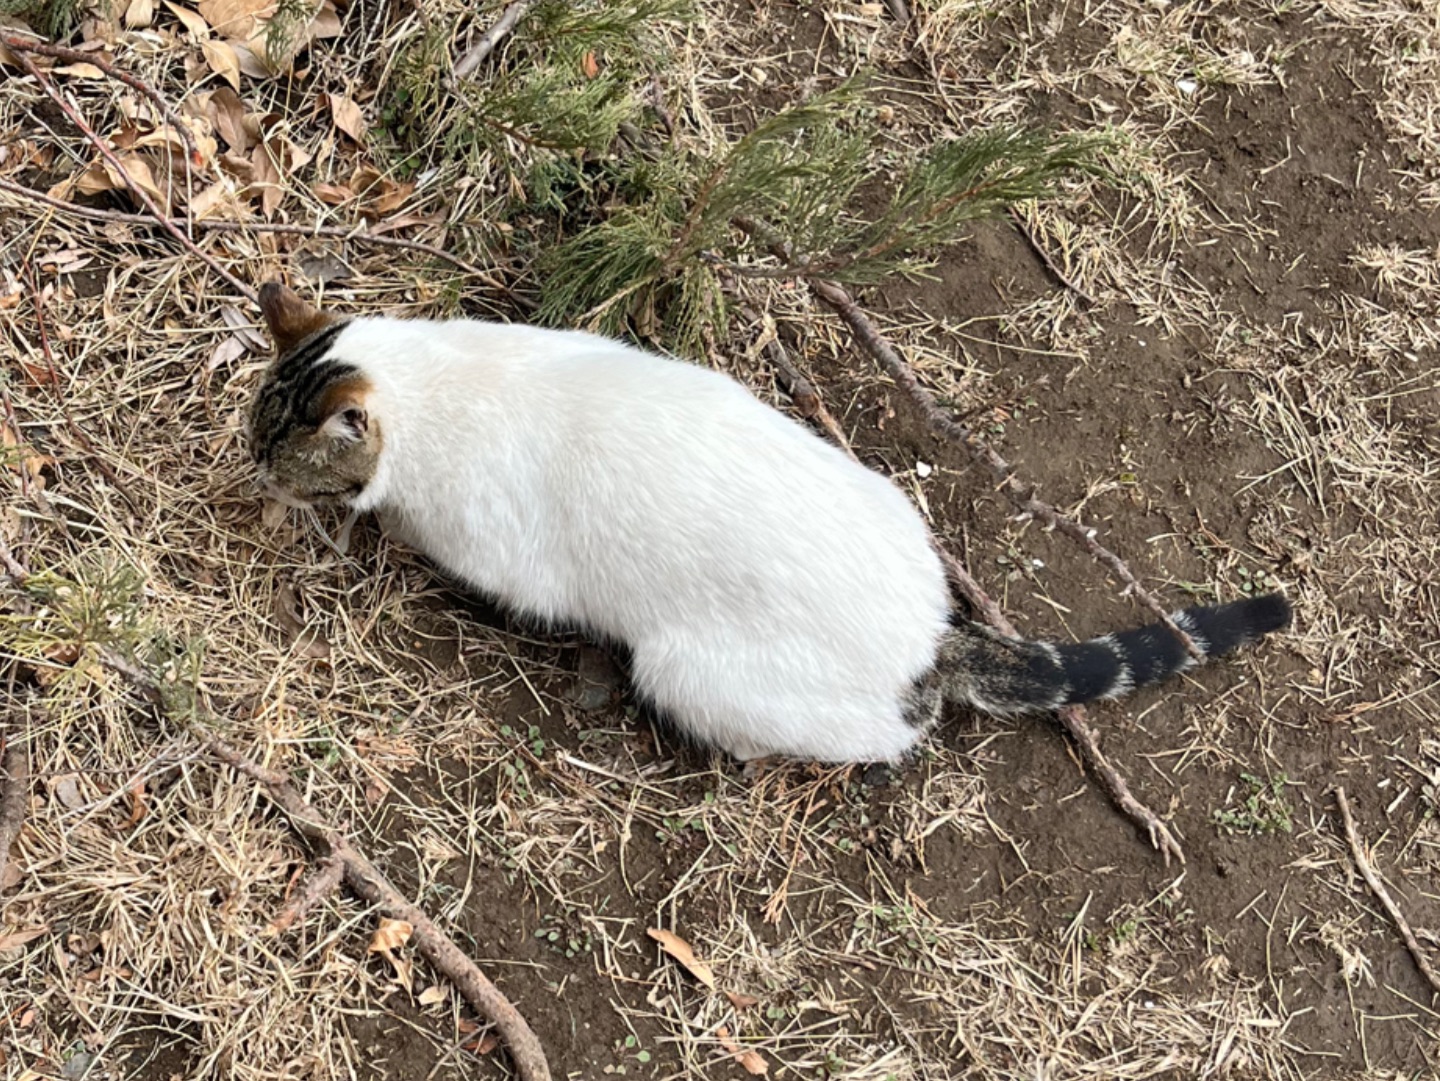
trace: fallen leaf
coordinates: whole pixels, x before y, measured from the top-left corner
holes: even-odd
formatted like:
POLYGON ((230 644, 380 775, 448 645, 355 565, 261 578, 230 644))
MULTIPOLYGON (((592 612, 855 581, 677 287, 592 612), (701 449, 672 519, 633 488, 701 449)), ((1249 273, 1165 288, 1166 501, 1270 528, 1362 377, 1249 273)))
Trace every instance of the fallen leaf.
POLYGON ((311 39, 320 39, 337 37, 343 32, 343 26, 335 6, 331 0, 325 0, 312 22, 308 32, 311 39))
POLYGON ((149 27, 153 21, 154 11, 154 0, 131 0, 124 14, 124 25, 131 29, 137 29, 149 27))
POLYGON ((380 216, 384 216, 403 205, 415 191, 416 185, 413 181, 396 183, 387 180, 384 185, 387 190, 367 203, 362 211, 380 216))
POLYGON ((207 371, 212 372, 237 360, 247 352, 246 344, 235 335, 230 335, 217 344, 207 364, 207 371))
POLYGON ((56 67, 51 70, 53 74, 70 76, 76 78, 97 80, 106 78, 104 71, 95 65, 83 61, 56 67))
POLYGON ((187 32, 197 37, 202 37, 209 34, 210 28, 206 20, 196 12, 190 9, 169 0, 165 0, 165 5, 184 26, 187 32))
POLYGON ((761 1076, 768 1075, 768 1062, 757 1050, 744 1048, 733 1039, 727 1026, 721 1025, 714 1031, 724 1049, 733 1056, 740 1065, 752 1076, 761 1076))
POLYGON ((131 801, 131 812, 126 824, 127 829, 134 826, 144 817, 147 809, 146 792, 144 783, 142 780, 129 790, 131 801))
POLYGON ((226 143, 230 150, 238 154, 246 153, 254 143, 245 125, 245 107, 236 90, 228 86, 218 88, 209 97, 207 113, 215 130, 226 143))
POLYGON ((379 925, 368 947, 369 953, 388 952, 406 944, 413 933, 413 927, 409 922, 386 917, 382 917, 379 925))
POLYGON ((252 353, 263 356, 269 355, 270 349, 268 341, 256 332, 250 318, 231 305, 221 306, 220 314, 223 321, 245 344, 252 353))
POLYGON ((354 192, 345 186, 320 182, 313 185, 311 190, 321 202, 331 206, 340 206, 354 198, 354 192))
POLYGON ((499 1046, 499 1038, 492 1033, 488 1033, 478 1040, 463 1045, 463 1049, 470 1051, 478 1056, 488 1055, 499 1046))
POLYGON ((285 195, 281 173, 269 148, 263 143, 256 146, 251 154, 250 161, 254 171, 254 177, 251 186, 259 192, 262 210, 266 217, 271 217, 283 201, 285 195))
POLYGON ((585 52, 581 64, 582 71, 587 79, 595 79, 600 74, 600 66, 593 50, 585 52))
POLYGON ((317 629, 308 627, 302 615, 299 597, 293 586, 283 581, 276 590, 275 601, 275 617, 290 644, 295 645, 302 656, 322 660, 329 657, 331 651, 329 643, 317 629))
POLYGON ((37 927, 33 927, 0 935, 0 952, 6 951, 17 948, 46 934, 49 930, 48 925, 41 925, 37 927))
POLYGON ((51 787, 56 798, 69 810, 75 810, 82 806, 84 801, 79 791, 76 774, 66 774, 56 779, 51 787))
POLYGON ((659 944, 663 950, 675 959, 706 987, 712 990, 716 989, 716 980, 713 972, 709 966, 697 960, 691 947, 684 939, 667 930, 651 928, 647 930, 647 935, 659 944))
POLYGON ((753 1007, 759 1004, 759 999, 749 995, 741 994, 729 991, 723 992, 732 1005, 737 1009, 745 1009, 753 1007))
POLYGON ((213 183, 195 194, 187 204, 192 217, 197 219, 216 218, 224 218, 235 219, 233 200, 234 193, 231 185, 222 180, 213 183), (232 212, 225 214, 215 213, 222 208, 227 208, 232 212))
POLYGON ((351 98, 341 95, 332 93, 327 96, 333 120, 336 126, 358 144, 364 144, 368 129, 360 108, 351 98))
POLYGON ((201 48, 208 66, 215 73, 223 77, 236 92, 240 89, 240 60, 234 47, 226 41, 214 40, 201 41, 201 48))
POLYGON ((448 994, 447 987, 440 985, 434 985, 421 992, 417 999, 418 1005, 425 1006, 437 1004, 445 1000, 448 994))
POLYGON ((243 41, 251 38, 258 26, 261 17, 270 14, 275 6, 276 0, 201 0, 197 5, 198 12, 216 32, 224 37, 243 41))
POLYGON ((262 524, 266 529, 275 530, 284 522, 287 516, 288 508, 285 504, 273 499, 266 499, 263 504, 261 518, 262 524))

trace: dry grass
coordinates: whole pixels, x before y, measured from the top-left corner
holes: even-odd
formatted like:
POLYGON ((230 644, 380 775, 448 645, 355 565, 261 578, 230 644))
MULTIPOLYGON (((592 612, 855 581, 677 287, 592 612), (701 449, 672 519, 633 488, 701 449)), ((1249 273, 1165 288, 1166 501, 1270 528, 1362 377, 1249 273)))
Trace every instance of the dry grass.
MULTIPOLYGON (((1084 854, 1059 859, 1026 817, 1081 794, 1078 774, 1032 794, 1004 769, 1040 731, 960 722, 899 783, 871 791, 858 771, 785 766, 749 783, 729 764, 656 740, 616 709, 582 713, 569 694, 575 642, 490 625, 411 554, 363 526, 349 557, 328 547, 339 518, 263 520, 243 446, 241 412, 266 360, 249 311, 198 265, 140 227, 75 221, 0 192, 0 314, 5 344, 5 538, 31 569, 100 584, 113 567, 132 569, 149 637, 198 650, 199 691, 236 744, 291 774, 495 974, 570 1052, 575 1076, 736 1077, 716 1026, 765 1057, 772 1076, 846 1080, 1341 1076, 1333 1056, 1296 1038, 1323 980, 1343 982, 1356 1042, 1399 1026, 1408 1034, 1360 1055, 1367 1077, 1423 1076, 1397 1045, 1440 1060, 1434 1004, 1406 999, 1381 962, 1395 945, 1357 881, 1313 783, 1263 896, 1223 926, 1185 876, 1164 883, 1084 854), (647 926, 675 928, 753 1008, 705 991, 646 939, 647 926), (305 655, 275 600, 284 585, 331 649, 327 660, 305 655), (1267 920, 1262 961, 1231 955, 1255 920, 1267 920), (1312 910, 1279 919, 1282 869, 1312 910)), ((1364 241, 1346 258, 1362 279, 1305 321, 1247 315, 1238 292, 1196 278, 1186 253, 1223 242, 1250 258, 1278 238, 1260 198, 1245 215, 1219 209, 1201 166, 1206 104, 1286 85, 1303 40, 1351 35, 1370 52, 1384 132, 1413 151, 1393 190, 1436 201, 1436 21, 1417 4, 1320 2, 1291 5, 1305 28, 1253 45, 1244 24, 1284 5, 1095 3, 921 2, 903 35, 883 12, 830 0, 806 9, 823 26, 823 61, 783 34, 801 16, 715 2, 677 40, 665 82, 686 105, 685 139, 717 143, 757 93, 803 93, 864 62, 890 73, 897 142, 1027 114, 1050 95, 1073 123, 1120 128, 1115 177, 1025 212, 1033 233, 1101 311, 1060 288, 1028 293, 996 266, 997 288, 961 313, 895 297, 885 323, 937 394, 963 412, 1013 418, 1017 401, 1107 379, 1106 329, 1189 341, 1201 372, 1180 423, 1251 449, 1264 468, 1223 478, 1226 499, 1250 501, 1250 518, 1217 536, 1204 524, 1229 508, 1204 504, 1130 557, 1175 591, 1230 596, 1254 575, 1277 574, 1302 613, 1282 664, 1246 658, 1228 691, 1186 687, 1148 709, 1107 714, 1119 736, 1147 738, 1130 768, 1181 812, 1209 775, 1284 771, 1282 746, 1296 725, 1338 735, 1333 768, 1365 776, 1385 873, 1433 914, 1440 854, 1440 747, 1434 739, 1440 616, 1434 509, 1440 502, 1435 351, 1440 345, 1440 274, 1434 249, 1364 241)), ((193 734, 140 708, 111 674, 63 648, 84 595, 25 615, 11 595, 3 619, 54 635, 37 692, 8 691, 11 729, 26 732, 36 784, 11 883, 0 883, 0 1074, 28 1080, 90 1063, 93 1077, 297 1078, 499 1076, 504 1062, 455 1049, 462 1009, 418 970, 408 991, 367 947, 375 916, 342 892, 281 938, 259 935, 309 857, 249 784, 193 756, 193 734), (379 1036, 386 1012, 401 1016, 402 1036, 379 1036)), ((282 217, 354 225, 357 207, 327 205, 311 185, 346 182, 362 157, 311 103, 320 91, 358 95, 430 14, 351 6, 341 47, 322 48, 304 87, 246 79, 241 96, 290 155, 282 217)), ((321 291, 351 313, 509 312, 507 297, 425 257, 255 232, 200 235, 204 248, 248 282, 339 259, 349 271, 321 291)), ((954 507, 977 482, 961 468, 922 471, 904 443, 878 452, 943 533, 999 583, 1007 604, 1078 632, 1094 628, 1050 565, 1102 580, 1033 526, 997 518, 995 535, 970 535, 954 507)), ((839 326, 784 283, 751 283, 745 301, 767 319, 804 330, 803 363, 844 377, 823 388, 869 443, 885 442, 882 377, 857 363, 839 326)), ((42 188, 84 171, 94 155, 19 77, 0 82, 0 175, 42 188)), ((1175 500, 1146 481, 1147 448, 1087 447, 1068 488, 1052 496, 1100 520, 1175 500)), ((198 53, 162 12, 152 28, 116 32, 118 62, 206 114, 185 67, 198 53)), ((504 180, 493 154, 422 179, 402 213, 481 222, 504 180)), ((80 74, 63 80, 83 111, 107 133, 137 109, 128 90, 80 74)), ((774 398, 752 326, 718 330, 712 358, 774 398)), ((426 224, 413 234, 454 245, 481 233, 426 224)), ((156 156, 159 186, 188 183, 177 163, 156 156)), ((1133 838, 1109 819, 1107 850, 1126 851, 1133 838)))

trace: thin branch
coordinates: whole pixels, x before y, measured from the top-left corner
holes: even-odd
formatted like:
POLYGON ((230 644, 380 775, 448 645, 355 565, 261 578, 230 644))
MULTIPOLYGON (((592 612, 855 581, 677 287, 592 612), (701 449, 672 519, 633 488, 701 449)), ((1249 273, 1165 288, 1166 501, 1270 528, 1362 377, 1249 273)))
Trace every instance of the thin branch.
MULTIPOLYGON (((207 754, 261 785, 299 833, 324 846, 343 866, 343 880, 354 892, 391 918, 402 920, 413 926, 412 939, 420 953, 452 983, 477 1013, 493 1024, 507 1043, 521 1081, 550 1081, 552 1075, 537 1036, 507 998, 420 908, 406 899, 384 874, 308 801, 284 775, 257 764, 221 738, 211 738, 202 745, 207 754)), ((100 662, 123 677, 151 704, 163 709, 164 696, 155 678, 117 651, 103 645, 96 650, 100 662)))
MULTIPOLYGON (((508 293, 508 287, 488 272, 434 245, 421 241, 372 234, 359 228, 263 222, 242 222, 202 219, 187 222, 182 219, 167 219, 175 228, 187 224, 198 230, 227 233, 268 233, 342 239, 396 249, 417 251, 444 260, 496 291, 508 293)), ((56 210, 85 220, 141 225, 167 225, 167 220, 148 215, 85 207, 35 191, 0 176, 0 190, 51 207, 56 210)))
POLYGON ((1144 588, 1121 558, 1095 540, 1095 529, 1083 526, 1038 498, 1016 478, 1014 467, 969 428, 952 420, 922 385, 909 365, 904 361, 844 289, 834 283, 818 279, 807 279, 814 293, 840 316, 861 344, 921 410, 929 427, 937 434, 962 444, 976 461, 989 468, 1009 497, 1022 511, 1079 543, 1092 557, 1109 568, 1126 586, 1126 592, 1135 595, 1176 637, 1195 661, 1203 663, 1208 657, 1153 595, 1144 588))
POLYGON ((469 79, 504 37, 512 31, 531 4, 532 0, 514 0, 505 9, 496 21, 476 42, 454 66, 454 75, 457 80, 469 79))
POLYGON ((119 158, 104 139, 95 132, 76 108, 56 88, 24 52, 16 52, 15 59, 96 148, 118 174, 131 192, 151 214, 154 220, 174 236, 186 249, 199 258, 253 304, 258 305, 258 298, 254 289, 230 272, 211 256, 199 248, 157 205, 149 194, 128 174, 119 158))
POLYGON ((189 164, 196 168, 204 167, 204 160, 196 144, 191 130, 162 94, 141 79, 116 66, 100 52, 88 52, 0 32, 0 42, 16 53, 33 53, 63 60, 67 62, 93 65, 107 76, 128 86, 147 97, 186 146, 189 164))
POLYGON ((1335 795, 1352 856, 1362 877, 1391 919, 1421 973, 1436 993, 1440 995, 1440 975, 1427 957, 1405 917, 1391 896, 1373 865, 1366 855, 1343 787, 1336 787, 1335 795))
POLYGON ((1032 232, 1019 212, 1012 208, 1009 213, 1013 224, 1052 276, 1062 285, 1091 307, 1100 307, 1098 300, 1083 289, 1062 271, 1032 232))
POLYGON ((278 935, 300 920, 313 908, 328 898, 342 883, 345 873, 345 862, 333 851, 321 863, 316 870, 306 877, 300 889, 289 899, 281 910, 266 926, 263 933, 270 936, 278 935))

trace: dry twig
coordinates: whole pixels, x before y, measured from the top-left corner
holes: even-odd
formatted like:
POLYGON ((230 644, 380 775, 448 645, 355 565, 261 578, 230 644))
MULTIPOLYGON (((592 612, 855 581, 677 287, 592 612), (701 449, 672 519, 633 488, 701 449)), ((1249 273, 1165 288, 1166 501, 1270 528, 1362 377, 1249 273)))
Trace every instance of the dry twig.
MULTIPOLYGON (((262 785, 273 803, 282 810, 298 832, 322 845, 343 866, 343 879, 356 893, 391 918, 409 922, 417 949, 449 980, 476 1011, 494 1025, 507 1044, 522 1081, 550 1081, 551 1074, 542 1048, 532 1029, 505 996, 426 914, 403 896, 383 873, 294 788, 287 776, 259 765, 222 739, 211 738, 202 745, 207 754, 262 785)), ((105 646, 96 651, 100 662, 128 680, 149 703, 163 709, 164 696, 153 677, 123 655, 105 646)), ((324 866, 316 877, 324 885, 324 866)))
POLYGON ((457 80, 468 79, 505 36, 512 31, 531 4, 532 0, 514 0, 505 9, 493 25, 481 35, 479 39, 455 65, 454 74, 457 80))
POLYGON ((329 897, 340 885, 344 879, 345 867, 344 862, 333 850, 313 872, 306 876, 300 889, 290 897, 277 915, 267 924, 264 933, 268 935, 280 934, 302 919, 314 907, 329 897))
POLYGON ((0 190, 43 204, 63 213, 87 220, 138 225, 158 225, 171 231, 185 225, 204 231, 227 233, 268 233, 341 239, 401 250, 417 251, 444 260, 492 289, 508 294, 508 287, 488 272, 435 245, 404 238, 376 235, 358 228, 266 222, 245 222, 205 219, 192 220, 157 218, 150 215, 84 207, 33 190, 0 176, 0 190))
POLYGON ((1023 218, 1018 211, 1011 209, 1010 214, 1011 220, 1017 230, 1053 277, 1062 285, 1091 307, 1098 307, 1099 303, 1094 297, 1083 289, 1061 270, 1031 231, 1023 218))
POLYGON ((1388 891, 1370 860, 1366 855, 1343 787, 1336 787, 1335 795, 1352 856, 1361 875, 1394 924, 1421 973, 1436 993, 1440 995, 1440 976, 1425 954, 1408 922, 1388 891))
POLYGON ((253 304, 259 305, 256 291, 225 268, 211 256, 199 248, 171 218, 162 211, 149 194, 128 173, 119 158, 104 139, 98 135, 80 113, 24 52, 14 54, 17 61, 101 154, 124 182, 127 188, 149 212, 155 222, 167 231, 189 251, 199 258, 253 304))

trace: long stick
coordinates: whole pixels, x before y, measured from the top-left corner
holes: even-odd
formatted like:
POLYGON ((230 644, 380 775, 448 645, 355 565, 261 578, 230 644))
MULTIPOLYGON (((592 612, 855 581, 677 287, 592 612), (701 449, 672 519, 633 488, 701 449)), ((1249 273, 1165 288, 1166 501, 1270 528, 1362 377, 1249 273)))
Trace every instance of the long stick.
POLYGON ((1335 794, 1352 856, 1362 877, 1391 919, 1421 973, 1437 994, 1440 994, 1440 976, 1421 947, 1411 927, 1366 855, 1343 787, 1336 787, 1335 794))

